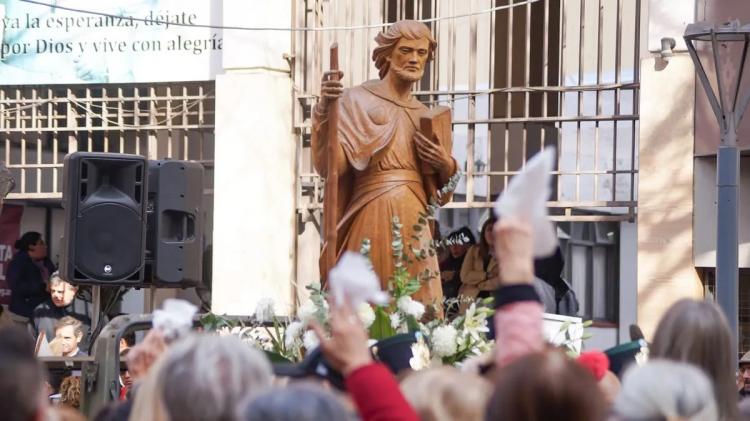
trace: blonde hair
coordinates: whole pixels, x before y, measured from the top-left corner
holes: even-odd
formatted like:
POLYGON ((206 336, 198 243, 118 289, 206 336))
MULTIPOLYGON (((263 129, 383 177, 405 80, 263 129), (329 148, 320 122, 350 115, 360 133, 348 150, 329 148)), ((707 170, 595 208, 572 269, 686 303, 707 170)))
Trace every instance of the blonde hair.
POLYGON ((400 39, 405 38, 411 40, 416 40, 424 38, 428 39, 429 43, 429 50, 428 61, 434 60, 434 52, 437 47, 437 42, 434 38, 429 28, 423 23, 412 20, 402 20, 391 25, 386 32, 380 33, 374 38, 378 45, 373 51, 372 59, 375 63, 375 67, 379 70, 379 76, 381 80, 386 76, 391 65, 387 59, 391 54, 396 45, 400 39))
POLYGON ((60 329, 67 326, 72 326, 74 329, 74 334, 77 336, 83 336, 82 322, 75 318, 71 316, 65 316, 58 320, 55 325, 55 332, 60 329))
POLYGON ((80 382, 80 377, 73 376, 69 376, 64 378, 60 386, 60 395, 61 393, 60 403, 69 407, 76 408, 76 409, 80 408, 81 389, 80 382))
POLYGON ((483 421, 486 405, 492 391, 492 386, 488 381, 476 374, 462 372, 451 366, 427 369, 407 376, 401 383, 401 390, 407 400, 415 410, 422 421, 483 421))

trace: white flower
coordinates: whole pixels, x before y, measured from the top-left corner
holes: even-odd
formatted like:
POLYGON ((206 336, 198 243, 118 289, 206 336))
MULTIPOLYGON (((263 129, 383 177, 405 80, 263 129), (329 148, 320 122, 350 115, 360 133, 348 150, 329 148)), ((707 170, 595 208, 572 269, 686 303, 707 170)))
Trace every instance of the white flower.
POLYGON ((285 348, 291 348, 294 346, 294 342, 300 337, 303 327, 303 323, 299 321, 295 321, 288 324, 286 328, 284 334, 285 348))
POLYGON ((399 313, 392 313, 389 315, 390 323, 391 327, 395 330, 398 330, 401 324, 401 319, 399 313))
POLYGON ((256 306, 255 311, 255 317, 256 321, 260 323, 267 322, 272 320, 275 314, 274 303, 271 298, 264 298, 259 300, 256 306))
POLYGON ((404 296, 399 298, 397 304, 398 309, 405 314, 413 316, 417 320, 421 318, 425 311, 424 305, 414 300, 408 296, 404 296))
POLYGON ((487 317, 481 312, 477 312, 476 303, 472 303, 470 307, 466 310, 463 326, 464 335, 468 335, 471 336, 473 340, 477 341, 481 339, 480 333, 485 333, 490 331, 487 325, 487 317))
POLYGON ((316 319, 316 314, 318 310, 313 301, 309 300, 306 302, 297 309, 297 315, 300 320, 306 325, 311 321, 316 319))
POLYGON ((431 341, 433 346, 433 350, 436 356, 441 357, 447 357, 457 353, 457 338, 458 332, 452 325, 445 325, 435 328, 432 332, 431 341))
POLYGON ((366 303, 361 303, 357 310, 357 313, 360 320, 363 324, 365 328, 369 328, 375 320, 375 314, 371 306, 366 303))
POLYGON ((417 341, 411 346, 412 358, 409 360, 410 366, 413 370, 417 371, 421 370, 430 366, 431 360, 429 349, 426 345, 423 338, 421 334, 417 334, 417 341))
POLYGON ((319 340, 314 331, 308 329, 303 336, 303 343, 306 350, 310 351, 319 346, 319 340))

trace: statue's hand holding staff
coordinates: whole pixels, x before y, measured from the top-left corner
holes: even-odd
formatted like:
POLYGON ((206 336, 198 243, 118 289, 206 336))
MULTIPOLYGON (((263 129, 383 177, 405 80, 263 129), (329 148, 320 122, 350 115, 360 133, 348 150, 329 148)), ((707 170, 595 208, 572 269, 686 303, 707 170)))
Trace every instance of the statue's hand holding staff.
POLYGON ((444 150, 444 148, 437 142, 431 140, 418 131, 414 134, 414 140, 419 158, 423 161, 427 163, 438 171, 449 171, 452 167, 452 159, 449 152, 444 150))
POLYGON ((323 75, 321 83, 321 98, 319 104, 319 112, 325 114, 328 110, 328 106, 331 101, 335 100, 341 96, 343 92, 343 85, 341 81, 343 77, 343 71, 332 71, 326 71, 323 75))

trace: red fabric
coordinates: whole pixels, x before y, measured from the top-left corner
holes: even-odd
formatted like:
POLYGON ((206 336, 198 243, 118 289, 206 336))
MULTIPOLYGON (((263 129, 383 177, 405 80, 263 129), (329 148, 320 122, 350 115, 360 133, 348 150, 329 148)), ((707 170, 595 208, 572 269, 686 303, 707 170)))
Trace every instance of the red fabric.
POLYGON ((600 351, 588 351, 580 354, 576 361, 593 374, 597 381, 600 381, 608 371, 610 363, 607 355, 600 351))
POLYGON ((347 390, 353 399, 361 417, 362 421, 419 421, 419 417, 404 398, 395 379, 389 370, 381 364, 374 363, 356 369, 346 377, 345 381, 347 390))
POLYGON ((121 401, 125 401, 127 398, 128 387, 126 386, 122 386, 120 390, 119 399, 121 401))
POLYGON ((494 318, 496 329, 496 363, 498 367, 504 367, 521 357, 543 350, 544 342, 542 325, 543 319, 543 305, 537 301, 520 301, 505 305, 497 309, 494 318))

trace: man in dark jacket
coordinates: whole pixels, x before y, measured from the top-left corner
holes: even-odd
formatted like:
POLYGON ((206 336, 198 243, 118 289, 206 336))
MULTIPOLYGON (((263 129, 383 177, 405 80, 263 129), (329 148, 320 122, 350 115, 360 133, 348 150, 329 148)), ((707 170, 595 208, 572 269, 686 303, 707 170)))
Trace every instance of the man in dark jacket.
POLYGON ((81 345, 85 350, 88 345, 88 334, 90 330, 91 320, 91 306, 88 302, 77 296, 78 291, 78 287, 72 285, 61 278, 57 272, 54 272, 49 280, 50 288, 51 298, 41 304, 34 309, 33 316, 33 327, 35 338, 44 331, 47 341, 51 341, 55 336, 55 324, 64 317, 69 316, 81 322, 83 334, 83 342, 81 345))
POLYGON ((569 316, 578 316, 579 304, 571 285, 562 277, 565 262, 559 246, 554 254, 546 258, 539 259, 535 259, 534 264, 535 276, 540 280, 537 284, 538 289, 543 290, 542 298, 545 303, 545 312, 569 316))

